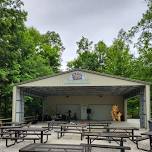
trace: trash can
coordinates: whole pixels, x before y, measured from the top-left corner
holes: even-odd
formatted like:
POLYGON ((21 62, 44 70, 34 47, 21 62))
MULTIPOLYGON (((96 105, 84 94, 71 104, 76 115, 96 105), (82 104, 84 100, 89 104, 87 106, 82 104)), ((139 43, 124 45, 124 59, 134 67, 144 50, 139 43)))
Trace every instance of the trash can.
POLYGON ((149 131, 152 131, 152 120, 150 120, 148 121, 149 125, 149 131))

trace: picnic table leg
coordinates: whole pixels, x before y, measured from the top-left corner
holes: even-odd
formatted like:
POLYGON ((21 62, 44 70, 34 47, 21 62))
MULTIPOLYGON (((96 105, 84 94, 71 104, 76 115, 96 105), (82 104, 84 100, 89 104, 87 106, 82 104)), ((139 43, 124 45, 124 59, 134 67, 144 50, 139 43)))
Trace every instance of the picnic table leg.
POLYGON ((43 143, 43 131, 41 131, 41 141, 39 142, 43 143))
POLYGON ((107 132, 110 132, 110 129, 108 128, 106 128, 107 132))
POLYGON ((150 151, 152 151, 152 136, 149 136, 150 146, 150 151))
POLYGON ((48 123, 48 130, 50 130, 50 123, 48 123))
POLYGON ((89 134, 87 138, 87 143, 90 144, 90 141, 89 134))
POLYGON ((89 133, 91 130, 91 126, 89 121, 89 133))
POLYGON ((134 141, 134 130, 132 128, 132 141, 134 141))
POLYGON ((3 135, 3 129, 1 129, 1 138, 3 135))
POLYGON ((63 128, 61 124, 61 138, 62 136, 62 132, 63 128))
MULTIPOLYGON (((121 138, 120 142, 120 146, 123 146, 123 138, 121 138)), ((123 149, 121 149, 121 152, 125 152, 125 150, 123 149)))
MULTIPOLYGON (((19 131, 15 131, 15 137, 17 138, 19 135, 19 131)), ((15 142, 17 142, 17 139, 15 139, 15 142)))

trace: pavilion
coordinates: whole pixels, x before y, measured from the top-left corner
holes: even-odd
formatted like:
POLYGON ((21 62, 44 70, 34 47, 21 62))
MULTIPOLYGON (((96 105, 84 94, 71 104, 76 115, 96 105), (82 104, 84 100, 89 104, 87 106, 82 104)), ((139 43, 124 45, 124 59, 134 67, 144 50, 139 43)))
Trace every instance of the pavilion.
POLYGON ((76 115, 79 120, 87 120, 87 108, 91 109, 91 120, 111 120, 111 111, 112 105, 117 104, 119 107, 121 112, 123 113, 124 121, 127 120, 127 100, 132 97, 140 96, 140 128, 146 128, 148 124, 148 120, 150 119, 150 83, 111 75, 86 70, 78 69, 74 70, 68 71, 48 76, 43 77, 28 81, 19 83, 14 86, 13 90, 12 117, 12 121, 19 122, 24 120, 24 96, 27 95, 34 96, 38 96, 43 99, 43 115, 54 115, 58 113, 65 114, 69 110, 71 111, 71 115, 76 115))

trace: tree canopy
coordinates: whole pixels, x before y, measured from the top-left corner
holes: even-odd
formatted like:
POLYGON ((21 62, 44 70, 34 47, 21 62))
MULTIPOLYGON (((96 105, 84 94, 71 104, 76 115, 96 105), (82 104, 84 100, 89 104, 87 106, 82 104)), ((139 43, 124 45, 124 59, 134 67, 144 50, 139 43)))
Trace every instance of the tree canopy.
MULTIPOLYGON (((62 41, 59 34, 54 31, 48 31, 42 34, 36 28, 32 27, 28 27, 24 24, 27 18, 27 12, 23 10, 23 2, 20 0, 1 0, 0 3, 0 106, 2 110, 0 114, 10 115, 11 111, 11 100, 12 88, 14 84, 22 81, 27 80, 54 73, 60 71, 61 60, 61 56, 64 49, 62 41)), ((79 68, 112 74, 120 76, 143 80, 152 82, 152 0, 146 0, 147 5, 147 9, 137 24, 127 31, 121 29, 117 36, 109 47, 102 39, 95 43, 87 38, 82 36, 78 42, 76 42, 77 46, 77 56, 73 61, 69 61, 67 65, 69 69, 79 68), (138 56, 134 56, 130 48, 131 42, 138 53, 138 56), (134 38, 136 38, 137 42, 133 41, 134 38)), ((131 105, 131 107, 137 106, 137 101, 135 105, 131 105)), ((131 100, 130 102, 132 104, 134 103, 131 100)), ((29 100, 30 102, 33 100, 29 100)))
POLYGON ((26 27, 25 24, 27 13, 22 9, 23 3, 21 0, 1 0, 0 3, 0 84, 1 82, 0 89, 0 101, 1 101, 0 105, 3 113, 7 116, 6 109, 10 106, 12 90, 13 85, 18 82, 35 78, 57 72, 60 70, 61 60, 61 55, 64 48, 59 34, 53 31, 49 31, 44 34, 40 34, 40 32, 33 27, 29 28, 26 27))

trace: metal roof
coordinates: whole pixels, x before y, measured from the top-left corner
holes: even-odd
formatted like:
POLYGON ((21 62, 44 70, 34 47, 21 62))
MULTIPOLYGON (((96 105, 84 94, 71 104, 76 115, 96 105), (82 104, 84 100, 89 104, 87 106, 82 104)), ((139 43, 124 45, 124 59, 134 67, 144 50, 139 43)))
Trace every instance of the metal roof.
POLYGON ((20 87, 22 91, 26 92, 27 93, 43 96, 87 96, 100 96, 107 95, 126 96, 131 93, 138 94, 142 91, 143 87, 144 86, 64 86, 62 87, 20 87))

